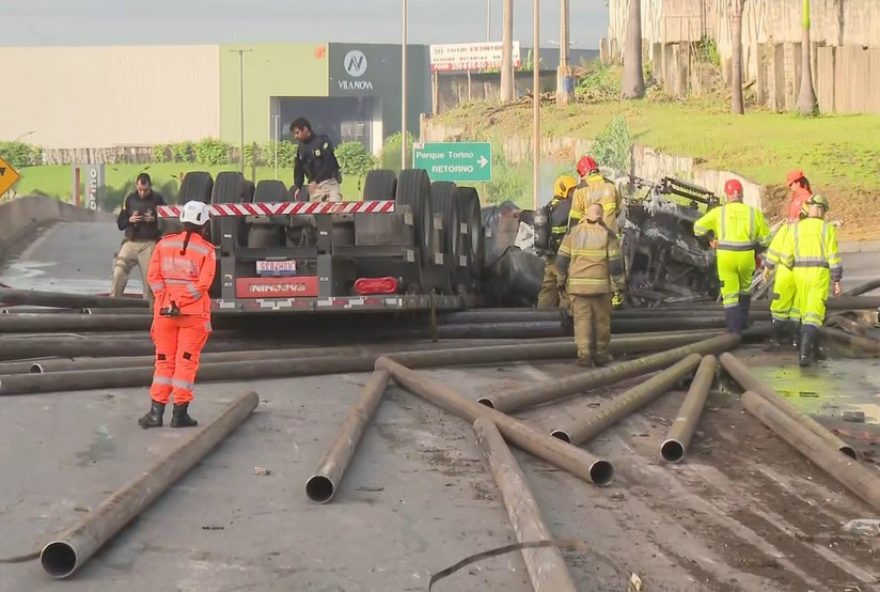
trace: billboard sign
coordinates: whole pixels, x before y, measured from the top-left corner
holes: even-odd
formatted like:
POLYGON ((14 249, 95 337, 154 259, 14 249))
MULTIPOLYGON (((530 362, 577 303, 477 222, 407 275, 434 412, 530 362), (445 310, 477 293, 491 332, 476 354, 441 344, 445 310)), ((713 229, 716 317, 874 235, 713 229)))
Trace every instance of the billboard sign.
MULTIPOLYGON (((482 42, 480 43, 452 44, 430 45, 430 63, 432 72, 475 71, 500 68, 502 63, 502 42, 482 42)), ((514 68, 521 67, 520 47, 519 42, 514 41, 512 59, 514 68)))

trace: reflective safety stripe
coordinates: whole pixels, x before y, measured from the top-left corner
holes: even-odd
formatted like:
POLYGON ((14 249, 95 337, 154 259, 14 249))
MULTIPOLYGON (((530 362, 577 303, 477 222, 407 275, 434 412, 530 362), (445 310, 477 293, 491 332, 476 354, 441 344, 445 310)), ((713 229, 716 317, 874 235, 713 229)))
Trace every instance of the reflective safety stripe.
POLYGON ((202 296, 196 285, 190 282, 187 286, 187 290, 192 297, 197 300, 202 296))
POLYGON ((828 268, 829 266, 828 262, 824 260, 817 258, 804 258, 795 260, 794 267, 809 267, 828 268))
POLYGON ((755 229, 755 211, 753 208, 749 208, 749 231, 748 235, 750 239, 754 242, 756 240, 755 229))
POLYGON ((568 226, 566 225, 564 226, 557 226, 551 227, 551 233, 554 234, 565 234, 568 230, 568 226))
POLYGON ((191 284, 191 280, 187 279, 165 278, 165 283, 171 285, 186 285, 191 284))
POLYGON ((191 390, 194 388, 194 383, 181 380, 177 379, 172 379, 171 384, 173 387, 182 389, 191 390))
POLYGON ((783 254, 773 249, 768 249, 767 251, 767 255, 768 257, 772 257, 777 260, 781 260, 783 258, 783 254))
POLYGON ((205 327, 204 328, 206 332, 212 332, 212 326, 210 321, 206 321, 205 323, 205 327))
POLYGON ((598 258, 601 260, 606 257, 606 249, 593 250, 589 249, 572 249, 570 252, 572 255, 586 257, 593 257, 598 258))
POLYGON ((719 250, 740 251, 753 251, 755 248, 753 242, 727 241, 720 241, 717 247, 719 250))
POLYGON ((694 225, 694 234, 697 236, 702 236, 706 234, 707 234, 708 230, 707 228, 701 225, 694 225))
MULTIPOLYGON (((187 248, 199 253, 206 255, 209 254, 209 250, 202 246, 198 244, 194 244, 190 242, 187 246, 187 248)), ((162 246, 173 247, 184 249, 184 242, 179 240, 169 240, 162 242, 162 246)))
POLYGON ((569 283, 573 285, 607 285, 609 282, 608 278, 599 278, 595 279, 587 278, 569 278, 569 283))
POLYGON ((164 289, 165 285, 164 283, 158 282, 150 282, 149 285, 151 290, 154 292, 162 291, 164 289))
POLYGON ((171 377, 157 376, 153 376, 153 384, 164 385, 173 385, 173 381, 171 377))

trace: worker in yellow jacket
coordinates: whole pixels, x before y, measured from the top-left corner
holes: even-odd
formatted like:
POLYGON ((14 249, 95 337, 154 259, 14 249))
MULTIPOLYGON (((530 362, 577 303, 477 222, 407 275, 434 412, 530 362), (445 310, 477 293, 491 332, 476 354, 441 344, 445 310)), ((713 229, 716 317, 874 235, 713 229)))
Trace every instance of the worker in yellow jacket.
MULTIPOLYGON (((568 229, 568 219, 572 202, 571 197, 578 181, 571 175, 560 175, 554 183, 554 195, 550 202, 545 205, 542 212, 549 226, 546 236, 545 270, 541 289, 538 296, 537 308, 546 310, 559 308, 567 312, 569 307, 567 298, 564 291, 560 289, 558 285, 555 261, 557 252, 568 229)), ((538 234, 536 230, 536 245, 538 234)))
POLYGON ((578 364, 584 366, 602 366, 610 361, 610 350, 612 294, 624 287, 625 280, 623 264, 619 243, 615 234, 604 225, 602 205, 595 203, 588 206, 584 219, 566 235, 558 252, 556 261, 559 281, 564 284, 569 298, 574 324, 575 340, 578 352, 578 364))
POLYGON ((812 195, 806 203, 808 210, 806 219, 799 221, 780 248, 778 259, 780 264, 791 269, 795 284, 797 307, 800 311, 800 345, 799 362, 802 367, 810 366, 821 354, 819 350, 819 329, 824 323, 829 286, 835 296, 840 296, 843 270, 835 227, 824 220, 830 203, 823 195, 812 195))
MULTIPOLYGON (((792 236, 799 221, 784 220, 774 236, 766 253, 764 272, 765 281, 770 279, 770 272, 774 272, 772 291, 772 300, 770 305, 771 319, 771 332, 767 350, 777 350, 784 342, 790 342, 796 349, 799 343, 800 323, 801 314, 796 297, 796 290, 793 271, 789 267, 780 264, 783 257, 782 253, 792 236)), ((805 203, 801 208, 800 221, 808 216, 808 208, 805 203)))
POLYGON ((721 285, 721 293, 728 332, 738 334, 744 329, 748 321, 751 292, 751 283, 755 268, 755 253, 767 248, 769 240, 769 229, 763 214, 756 209, 743 203, 743 186, 737 179, 730 179, 725 185, 727 204, 710 210, 694 223, 694 236, 708 238, 710 246, 716 249, 717 271, 721 285))

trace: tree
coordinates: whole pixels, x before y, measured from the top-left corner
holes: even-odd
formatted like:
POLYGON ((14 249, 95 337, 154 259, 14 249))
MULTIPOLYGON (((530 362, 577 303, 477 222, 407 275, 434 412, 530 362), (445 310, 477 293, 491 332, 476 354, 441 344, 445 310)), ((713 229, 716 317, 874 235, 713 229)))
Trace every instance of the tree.
POLYGON ((742 17, 744 0, 731 0, 730 30, 732 42, 732 95, 731 110, 733 114, 744 115, 743 84, 742 17))
POLYGON ((802 17, 802 69, 802 76, 799 95, 797 103, 797 109, 801 115, 812 115, 818 113, 818 103, 813 85, 811 67, 811 41, 810 0, 803 0, 802 17))
POLYGON ((645 97, 645 86, 642 62, 642 38, 641 15, 641 0, 629 0, 629 14, 622 80, 622 96, 626 99, 638 99, 645 97))

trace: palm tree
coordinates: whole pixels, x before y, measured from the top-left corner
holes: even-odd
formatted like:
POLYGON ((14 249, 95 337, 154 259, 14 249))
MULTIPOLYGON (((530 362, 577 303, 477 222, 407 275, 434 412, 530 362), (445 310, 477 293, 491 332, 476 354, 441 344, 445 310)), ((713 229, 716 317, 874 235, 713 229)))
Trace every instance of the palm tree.
POLYGON ((643 74, 642 57, 641 0, 629 0, 629 17, 627 29, 627 36, 624 60, 622 87, 622 96, 626 99, 637 99, 645 97, 645 86, 643 74))
POLYGON ((732 57, 732 98, 731 109, 732 113, 741 115, 744 114, 743 85, 742 41, 742 17, 744 0, 731 0, 730 32, 731 32, 733 56, 732 57))
POLYGON ((812 81, 811 62, 811 41, 810 0, 803 0, 802 19, 802 77, 797 105, 797 109, 801 115, 812 115, 818 113, 818 103, 812 81))

